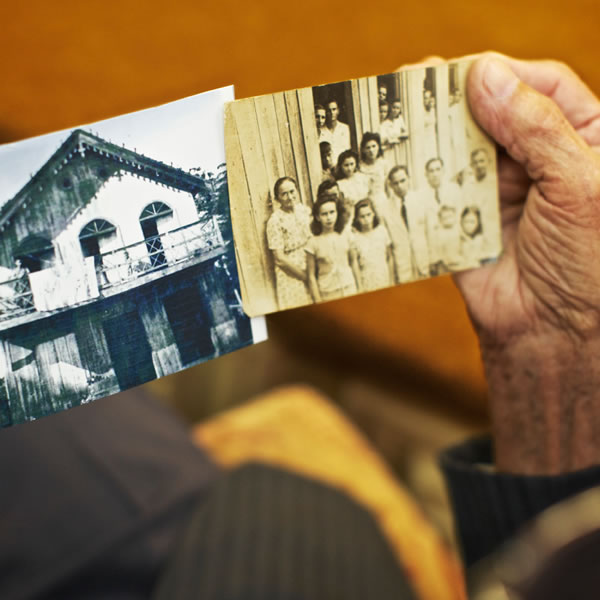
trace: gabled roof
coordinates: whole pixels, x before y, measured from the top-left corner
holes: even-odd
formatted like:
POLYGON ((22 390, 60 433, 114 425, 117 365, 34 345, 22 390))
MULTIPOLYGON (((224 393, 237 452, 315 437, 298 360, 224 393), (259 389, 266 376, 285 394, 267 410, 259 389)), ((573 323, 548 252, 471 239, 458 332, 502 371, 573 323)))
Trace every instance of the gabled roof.
POLYGON ((145 156, 127 148, 119 146, 81 129, 75 129, 51 157, 31 178, 16 195, 5 203, 0 209, 0 227, 4 225, 19 208, 33 190, 42 191, 45 182, 50 178, 58 177, 62 168, 74 160, 84 159, 91 154, 123 172, 129 172, 157 183, 195 195, 197 194, 205 200, 209 199, 209 189, 203 178, 173 166, 145 156))

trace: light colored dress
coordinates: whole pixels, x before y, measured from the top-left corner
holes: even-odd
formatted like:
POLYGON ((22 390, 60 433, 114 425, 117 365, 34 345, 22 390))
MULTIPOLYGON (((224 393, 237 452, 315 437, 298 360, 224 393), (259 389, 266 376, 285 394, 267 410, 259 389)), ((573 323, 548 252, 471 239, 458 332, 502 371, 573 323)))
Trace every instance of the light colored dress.
MULTIPOLYGON (((311 214, 308 208, 302 204, 296 203, 292 212, 287 212, 279 208, 275 210, 267 222, 266 231, 267 242, 269 250, 279 250, 283 252, 286 259, 302 271, 306 272, 306 259, 305 246, 311 236, 310 227, 311 214)), ((277 299, 280 310, 301 306, 311 303, 311 299, 305 282, 292 276, 276 265, 275 272, 277 299)))
POLYGON ((385 159, 384 157, 378 157, 373 164, 368 164, 361 161, 359 168, 360 172, 368 176, 371 183, 371 197, 376 201, 386 197, 385 186, 386 178, 390 169, 389 163, 385 159))
POLYGON ((350 204, 353 209, 357 202, 368 197, 370 192, 370 177, 360 172, 356 172, 349 178, 343 179, 339 179, 337 183, 340 190, 343 194, 346 201, 350 204))
POLYGON ((340 234, 333 232, 312 237, 306 245, 305 252, 310 253, 314 256, 317 273, 316 277, 322 301, 331 300, 357 293, 356 284, 349 260, 349 255, 351 248, 351 237, 349 233, 340 234))
POLYGON ((460 237, 461 261, 459 267, 461 269, 469 269, 478 267, 482 264, 481 261, 485 258, 485 241, 482 234, 478 234, 472 237, 462 233, 460 237))
POLYGON ((461 248, 461 236, 458 223, 454 223, 451 227, 443 227, 440 223, 434 231, 434 235, 430 239, 430 258, 432 265, 437 265, 437 274, 440 274, 459 269, 462 261, 461 248))
POLYGON ((356 251, 358 264, 360 269, 361 285, 363 291, 369 291, 378 289, 392 285, 387 260, 387 253, 392 243, 387 230, 385 226, 381 224, 371 230, 366 232, 355 231, 353 234, 353 247, 356 251))
POLYGON ((483 253, 485 259, 496 258, 500 255, 502 246, 501 237, 501 222, 498 204, 498 195, 495 178, 489 175, 482 181, 477 181, 473 179, 465 182, 462 189, 463 193, 463 206, 474 206, 478 208, 480 212, 482 226, 484 234, 483 253))

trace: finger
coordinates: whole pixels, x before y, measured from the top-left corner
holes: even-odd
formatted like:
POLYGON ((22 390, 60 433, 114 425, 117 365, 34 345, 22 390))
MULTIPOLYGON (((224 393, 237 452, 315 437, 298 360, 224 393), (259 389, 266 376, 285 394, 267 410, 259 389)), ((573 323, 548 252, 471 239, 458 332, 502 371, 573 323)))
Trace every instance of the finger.
POLYGON ((523 82, 542 94, 549 97, 556 103, 567 119, 584 139, 592 146, 600 146, 600 101, 588 87, 571 68, 560 62, 549 60, 541 60, 529 61, 516 59, 499 54, 492 54, 507 64, 523 82))
POLYGON ((499 193, 502 205, 506 205, 523 204, 531 183, 523 167, 506 154, 502 152, 498 157, 497 168, 498 166, 499 193))
POLYGON ((568 183, 579 178, 586 179, 585 165, 581 159, 591 152, 584 140, 576 133, 555 102, 523 83, 506 63, 493 56, 487 56, 476 61, 470 70, 467 83, 470 106, 476 119, 500 145, 506 148, 509 155, 524 166, 530 178, 543 186, 549 183, 568 183))

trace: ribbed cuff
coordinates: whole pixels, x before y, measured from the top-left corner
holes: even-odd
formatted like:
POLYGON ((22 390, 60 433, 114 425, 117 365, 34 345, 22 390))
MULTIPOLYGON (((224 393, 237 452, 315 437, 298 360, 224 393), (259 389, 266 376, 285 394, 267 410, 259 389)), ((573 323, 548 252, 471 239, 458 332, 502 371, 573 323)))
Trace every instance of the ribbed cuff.
POLYGON ((490 438, 478 438, 446 450, 440 457, 440 465, 444 474, 453 508, 464 561, 467 567, 491 553, 515 533, 528 521, 550 506, 582 491, 600 484, 600 465, 577 471, 555 476, 535 476, 515 475, 496 472, 493 468, 493 452, 490 438))

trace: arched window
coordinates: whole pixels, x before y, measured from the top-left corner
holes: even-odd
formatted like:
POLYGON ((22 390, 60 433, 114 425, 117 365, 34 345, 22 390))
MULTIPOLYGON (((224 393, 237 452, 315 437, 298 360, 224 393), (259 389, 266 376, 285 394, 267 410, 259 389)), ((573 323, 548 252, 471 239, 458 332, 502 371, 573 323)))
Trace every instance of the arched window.
POLYGON ((26 268, 30 272, 34 272, 51 267, 54 261, 55 251, 51 241, 46 237, 35 235, 30 235, 20 243, 14 255, 15 261, 19 261, 22 267, 26 268))
POLYGON ((164 203, 159 201, 155 201, 144 208, 140 216, 140 223, 149 220, 156 220, 158 219, 172 216, 173 212, 171 208, 164 203))
POLYGON ((96 262, 99 261, 103 243, 116 234, 116 227, 109 222, 103 219, 95 219, 83 227, 79 235, 79 238, 84 257, 92 256, 97 257, 96 262))
POLYGON ((172 217, 173 212, 171 208, 163 202, 155 201, 145 207, 142 212, 139 219, 152 267, 159 267, 167 263, 162 242, 160 236, 157 223, 159 219, 163 219, 172 217))

